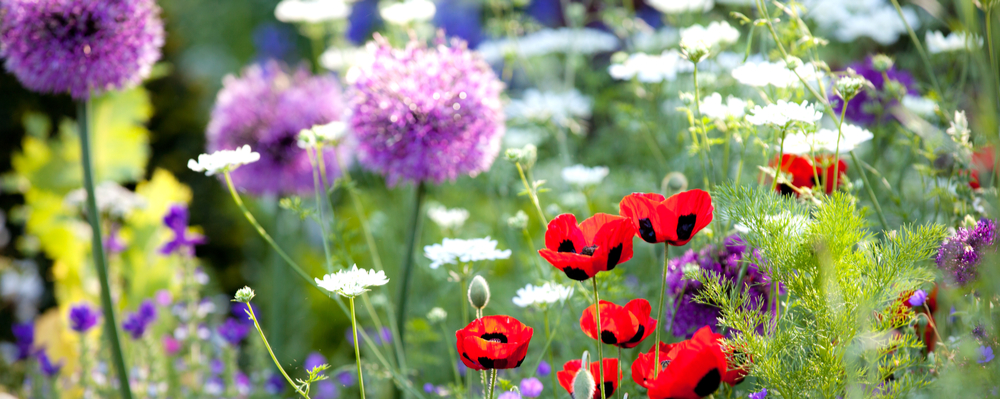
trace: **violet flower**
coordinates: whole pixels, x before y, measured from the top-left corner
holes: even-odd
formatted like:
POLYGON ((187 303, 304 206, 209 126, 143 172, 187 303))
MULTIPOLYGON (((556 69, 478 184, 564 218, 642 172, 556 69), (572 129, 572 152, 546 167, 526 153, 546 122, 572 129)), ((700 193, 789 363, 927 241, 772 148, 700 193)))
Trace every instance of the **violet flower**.
POLYGON ((61 360, 56 363, 52 363, 44 349, 37 351, 36 357, 38 361, 41 372, 46 376, 50 378, 58 374, 65 361, 61 360))
MULTIPOLYGON (((870 91, 864 89, 847 103, 846 118, 865 125, 874 124, 880 115, 883 121, 889 118, 890 114, 887 109, 899 102, 895 99, 884 103, 872 96, 870 91), (879 112, 874 111, 880 108, 885 111, 879 112)), ((855 70, 855 72, 871 82, 877 92, 881 93, 885 91, 887 85, 882 72, 876 70, 873 66, 871 56, 863 62, 852 63, 849 67, 855 70)), ((913 77, 907 72, 892 68, 885 72, 885 76, 902 85, 908 95, 919 95, 913 77)), ((834 96, 830 99, 838 115, 843 107, 843 100, 838 97, 834 96)))
POLYGON ((233 318, 227 318, 226 321, 217 328, 218 334, 228 343, 233 347, 237 347, 243 339, 247 336, 251 329, 251 325, 233 318))
POLYGON ((79 304, 72 306, 69 313, 70 328, 79 333, 84 333, 88 331, 96 325, 101 315, 100 311, 92 307, 86 303, 79 303, 79 304))
POLYGON ((164 225, 172 230, 174 237, 159 249, 160 254, 168 255, 175 252, 189 256, 194 256, 194 246, 205 243, 205 239, 202 235, 189 233, 187 231, 189 216, 188 211, 186 206, 179 204, 175 204, 170 207, 168 212, 163 219, 164 225))
POLYGON ((12 326, 12 332, 15 339, 15 346, 17 350, 15 361, 23 360, 29 358, 32 352, 34 339, 34 324, 29 322, 30 323, 17 323, 12 326))
POLYGON ((978 269, 985 251, 995 252, 997 225, 995 221, 983 217, 974 228, 958 228, 955 235, 945 240, 940 247, 936 260, 938 267, 945 272, 948 278, 959 285, 964 285, 978 278, 978 269))

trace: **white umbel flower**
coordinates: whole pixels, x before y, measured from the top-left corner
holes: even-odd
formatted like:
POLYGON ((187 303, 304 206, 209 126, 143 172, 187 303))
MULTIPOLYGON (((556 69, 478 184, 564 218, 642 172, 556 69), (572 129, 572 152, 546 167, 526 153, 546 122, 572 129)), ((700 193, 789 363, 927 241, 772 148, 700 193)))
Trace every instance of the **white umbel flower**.
POLYGON ((918 96, 906 95, 900 100, 903 107, 912 112, 924 118, 935 116, 938 106, 934 100, 926 97, 918 96))
POLYGON ((324 125, 316 125, 311 128, 303 129, 299 134, 297 138, 297 146, 304 149, 315 147, 320 144, 328 144, 335 145, 347 134, 347 125, 341 121, 334 121, 324 125))
MULTIPOLYGON (((100 184, 95 187, 95 196, 98 209, 100 213, 106 213, 119 218, 123 217, 133 210, 146 207, 147 203, 145 198, 112 181, 108 181, 100 184)), ((64 204, 71 207, 84 207, 87 199, 87 193, 85 189, 81 188, 69 192, 64 199, 64 204)))
POLYGON ((485 60, 490 63, 500 62, 507 56, 518 56, 528 58, 557 53, 572 53, 586 55, 612 51, 619 47, 619 39, 615 35, 597 29, 589 28, 576 29, 572 28, 559 28, 557 29, 545 29, 517 38, 508 38, 491 41, 486 41, 479 44, 476 49, 485 60))
MULTIPOLYGON (((838 145, 837 141, 838 133, 837 129, 821 129, 817 132, 812 134, 806 134, 800 132, 786 136, 784 146, 784 152, 790 154, 804 155, 814 152, 823 152, 832 153, 838 151, 838 145)), ((869 131, 861 127, 850 124, 843 124, 841 131, 842 135, 839 144, 839 153, 845 153, 855 149, 859 145, 872 139, 874 135, 869 131)))
POLYGON ((800 104, 779 100, 776 104, 767 105, 766 107, 756 106, 751 110, 751 114, 746 116, 746 120, 752 124, 757 125, 771 125, 784 126, 791 122, 800 122, 808 124, 812 124, 821 119, 822 113, 816 110, 814 106, 805 101, 800 104))
POLYGON ((384 271, 380 271, 360 269, 354 264, 351 270, 343 270, 333 274, 327 274, 321 279, 315 278, 317 285, 326 290, 340 295, 346 297, 355 297, 365 292, 369 291, 369 288, 387 284, 389 280, 385 275, 384 271))
POLYGON ((739 118, 745 116, 747 103, 743 100, 729 95, 727 99, 723 104, 722 96, 718 93, 712 93, 701 101, 700 106, 700 110, 702 114, 710 118, 715 119, 739 118))
POLYGON ((804 64, 796 68, 794 72, 786 67, 785 61, 780 61, 773 63, 764 61, 759 63, 749 62, 733 69, 731 73, 734 79, 743 84, 756 87, 764 87, 769 85, 780 88, 798 87, 802 84, 796 73, 808 82, 813 82, 821 73, 811 64, 804 64))
POLYGON ((559 92, 543 92, 536 89, 527 89, 521 99, 514 99, 504 108, 508 119, 520 119, 541 122, 552 122, 561 126, 569 126, 574 119, 585 119, 591 116, 593 100, 575 89, 559 92))
POLYGON ((564 301, 570 297, 574 291, 572 287, 567 287, 557 284, 547 282, 541 286, 536 286, 529 284, 522 288, 517 290, 516 295, 511 301, 519 307, 523 308, 534 305, 546 305, 564 301))
MULTIPOLYGON (((841 42, 848 43, 856 41, 859 37, 867 37, 883 45, 889 45, 895 43, 901 35, 906 34, 906 26, 893 5, 885 0, 809 0, 804 3, 809 11, 806 15, 817 23, 821 29, 830 33, 834 39, 841 42)), ((903 6, 902 12, 905 19, 913 29, 919 28, 920 21, 914 9, 908 6, 903 6)))
POLYGON ((707 27, 697 24, 680 30, 680 45, 682 48, 687 47, 705 47, 710 49, 735 43, 740 38, 740 32, 726 21, 715 21, 710 23, 707 27))
POLYGON ((469 211, 461 208, 449 209, 442 206, 433 206, 428 209, 427 213, 429 218, 442 229, 455 229, 461 227, 469 217, 470 215, 469 211))
POLYGON ((689 12, 706 12, 712 9, 714 5, 713 0, 649 0, 647 4, 664 14, 677 14, 689 12))
POLYGON ((428 245, 424 247, 425 255, 431 261, 430 268, 436 269, 445 264, 453 264, 489 260, 508 259, 511 254, 511 250, 498 250, 497 247, 498 242, 487 236, 486 238, 468 239, 458 239, 446 238, 439 244, 428 245))
POLYGON ((280 21, 288 23, 318 23, 333 20, 344 19, 350 14, 351 8, 344 0, 283 0, 275 7, 275 17, 280 21))
POLYGON ((398 25, 405 25, 417 21, 426 21, 432 19, 436 12, 436 7, 433 2, 426 0, 406 0, 399 3, 395 3, 381 9, 380 14, 384 20, 390 23, 398 25))
POLYGON ((609 168, 605 166, 589 167, 580 164, 563 168, 561 173, 563 180, 571 184, 579 186, 586 186, 600 183, 609 173, 609 168))
POLYGON ((678 73, 689 72, 693 70, 693 64, 685 59, 676 49, 670 49, 658 55, 652 55, 644 53, 632 53, 622 64, 612 64, 609 68, 609 73, 614 79, 623 80, 630 80, 634 78, 643 83, 656 83, 676 80, 678 73))
POLYGON ((940 31, 931 32, 927 31, 925 38, 928 52, 932 54, 970 49, 978 49, 982 47, 983 43, 983 39, 974 35, 969 35, 965 32, 953 32, 946 36, 940 31))
POLYGON ((189 159, 187 167, 195 172, 205 172, 208 177, 223 171, 232 171, 240 166, 255 162, 260 159, 259 153, 252 152, 249 145, 245 145, 234 150, 221 150, 208 154, 203 154, 199 155, 198 160, 189 159))

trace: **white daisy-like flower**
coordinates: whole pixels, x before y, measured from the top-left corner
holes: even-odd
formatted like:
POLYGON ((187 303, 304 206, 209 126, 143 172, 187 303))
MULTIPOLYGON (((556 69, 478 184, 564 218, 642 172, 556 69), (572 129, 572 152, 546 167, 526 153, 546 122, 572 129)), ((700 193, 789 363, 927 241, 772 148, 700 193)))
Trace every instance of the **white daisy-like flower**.
POLYGON ((334 121, 324 125, 316 125, 311 128, 304 129, 298 133, 297 142, 298 147, 305 149, 317 146, 319 144, 336 144, 346 135, 348 127, 343 121, 334 121))
MULTIPOLYGON (((868 37, 882 45, 889 45, 895 43, 901 35, 906 34, 906 26, 900 18, 894 6, 885 0, 810 0, 805 2, 806 8, 810 11, 805 15, 817 23, 821 30, 829 32, 833 38, 841 42, 850 43, 862 37, 868 37)), ((904 19, 915 29, 919 28, 920 21, 916 12, 910 7, 902 7, 904 19)))
POLYGON ((446 238, 439 244, 428 245, 424 247, 425 255, 431 261, 430 268, 436 269, 445 264, 453 264, 489 260, 508 259, 511 254, 511 250, 498 250, 497 247, 498 242, 488 236, 484 238, 470 239, 458 239, 446 238))
POLYGON ((678 74, 693 71, 693 64, 685 59, 675 48, 664 52, 659 55, 652 55, 644 53, 632 53, 622 64, 612 64, 609 68, 609 74, 614 78, 620 80, 630 80, 635 78, 644 83, 656 83, 676 80, 678 74))
POLYGON ((327 274, 321 279, 315 278, 317 285, 326 290, 347 297, 355 297, 365 292, 369 291, 369 288, 387 284, 389 280, 383 271, 360 269, 354 264, 351 270, 346 269, 332 274, 327 274))
POLYGON ((601 182, 609 173, 609 168, 605 166, 588 167, 581 164, 563 168, 561 172, 563 180, 571 184, 579 186, 584 186, 593 185, 601 182))
MULTIPOLYGON (((133 210, 146 207, 147 203, 146 199, 114 182, 110 181, 106 181, 96 186, 94 191, 97 205, 99 212, 106 213, 119 218, 123 217, 133 210)), ((70 207, 84 207, 87 197, 87 191, 82 188, 71 191, 64 197, 64 204, 70 207)))
POLYGON ((798 87, 802 84, 796 73, 808 82, 813 82, 817 77, 823 75, 811 64, 804 64, 796 68, 794 72, 786 67, 785 61, 780 61, 773 63, 764 61, 759 63, 749 62, 733 69, 731 73, 734 79, 743 84, 756 87, 764 87, 769 85, 781 88, 798 87))
POLYGON ((701 100, 700 107, 701 114, 713 119, 725 119, 730 117, 739 118, 745 116, 747 104, 746 101, 736 97, 729 96, 724 104, 720 93, 713 93, 701 100))
POLYGON ((735 43, 740 38, 740 32, 726 21, 715 21, 710 23, 707 27, 697 24, 680 30, 680 45, 682 48, 689 47, 703 47, 711 49, 735 43))
POLYGON ((427 214, 434 223, 443 229, 453 229, 461 227, 469 217, 470 215, 469 211, 461 208, 449 209, 442 206, 434 206, 428 208, 427 214))
POLYGON ((208 154, 203 154, 199 155, 198 160, 189 159, 187 167, 195 172, 205 172, 208 177, 223 171, 232 171, 240 166, 255 162, 260 159, 259 153, 252 152, 249 145, 245 145, 233 150, 221 150, 208 154))
POLYGON ((574 119, 585 119, 590 117, 593 103, 592 99, 582 94, 575 89, 559 92, 543 92, 536 89, 527 89, 521 99, 514 99, 504 108, 508 119, 519 119, 542 122, 552 122, 561 126, 569 126, 574 119))
POLYGON ((519 307, 523 308, 535 305, 546 305, 564 301, 570 297, 575 290, 571 287, 567 287, 557 284, 547 282, 541 286, 536 286, 529 284, 522 288, 517 290, 516 295, 511 301, 519 307))
POLYGON ((576 29, 572 28, 559 28, 557 29, 545 29, 515 38, 508 38, 491 41, 486 41, 479 44, 476 49, 485 60, 490 63, 501 62, 507 55, 515 55, 527 58, 557 53, 571 53, 586 55, 612 51, 618 48, 619 40, 615 35, 597 29, 589 28, 576 29))
POLYGON ((365 47, 331 47, 321 54, 319 60, 320 65, 329 70, 340 71, 344 70, 356 65, 364 65, 370 63, 370 59, 373 57, 371 53, 367 51, 365 47))
POLYGON ((350 14, 351 8, 344 0, 283 0, 275 7, 275 17, 280 21, 288 23, 318 23, 331 20, 344 19, 350 14))
POLYGON ((912 112, 924 118, 935 116, 938 106, 936 101, 926 97, 909 95, 905 95, 901 100, 903 107, 912 112))
POLYGON ((752 109, 750 114, 745 117, 748 122, 755 125, 769 125, 784 126, 791 122, 800 122, 808 124, 812 124, 818 121, 822 118, 822 113, 816 110, 814 106, 805 101, 800 104, 779 100, 776 104, 771 104, 764 107, 756 106, 752 109))
POLYGON ((426 21, 432 19, 436 12, 436 7, 433 2, 426 0, 404 0, 403 2, 395 3, 381 9, 380 14, 385 21, 397 25, 405 25, 415 21, 426 21))
POLYGON ((712 9, 714 5, 713 0, 648 0, 647 4, 664 14, 678 14, 688 12, 706 12, 712 9))
POLYGON ((982 47, 983 43, 983 38, 973 35, 969 35, 965 32, 953 32, 945 37, 941 31, 929 32, 926 33, 925 39, 928 52, 932 54, 970 49, 978 49, 982 47))
MULTIPOLYGON (((817 132, 808 134, 799 132, 785 136, 784 152, 790 154, 804 155, 814 152, 823 152, 832 153, 838 151, 838 145, 837 141, 838 133, 837 129, 821 129, 817 132)), ((842 136, 840 137, 839 148, 839 153, 845 153, 855 149, 859 145, 872 139, 874 135, 866 129, 852 124, 844 124, 841 129, 842 136)))

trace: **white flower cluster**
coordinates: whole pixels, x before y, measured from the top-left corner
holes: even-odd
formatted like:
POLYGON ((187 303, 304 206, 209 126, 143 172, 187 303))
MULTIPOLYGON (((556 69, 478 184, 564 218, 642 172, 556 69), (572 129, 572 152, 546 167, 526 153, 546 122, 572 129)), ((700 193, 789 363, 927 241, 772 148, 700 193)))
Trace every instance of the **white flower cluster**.
POLYGON ((470 215, 469 211, 461 208, 449 209, 443 206, 435 206, 429 207, 427 211, 428 217, 437 225, 443 229, 455 229, 461 227, 469 217, 470 215))
POLYGON ((347 297, 355 297, 367 291, 372 287, 386 285, 389 280, 385 275, 384 271, 380 271, 360 269, 355 265, 349 270, 344 270, 331 274, 327 274, 321 279, 315 278, 317 285, 326 290, 347 297))
POLYGON ((504 109, 508 119, 519 119, 542 122, 550 121, 560 126, 569 126, 574 118, 585 119, 591 116, 593 100, 574 89, 567 91, 557 92, 541 91, 533 88, 525 91, 521 99, 512 99, 504 109))
POLYGON ((740 32, 725 21, 715 21, 710 23, 707 27, 697 24, 680 30, 680 45, 682 48, 703 47, 709 49, 717 48, 721 46, 735 43, 740 38, 740 32))
MULTIPOLYGON (((837 141, 838 131, 835 129, 822 129, 815 133, 806 134, 801 132, 794 133, 786 136, 784 144, 784 152, 787 153, 800 155, 809 154, 813 152, 827 152, 832 153, 838 151, 838 145, 837 141)), ((839 142, 839 152, 843 153, 848 152, 854 149, 859 145, 872 139, 874 135, 869 131, 861 127, 854 125, 845 123, 841 129, 842 135, 839 142)))
POLYGON ((519 307, 523 308, 535 305, 546 305, 564 301, 570 297, 574 292, 573 288, 564 286, 557 284, 547 282, 541 286, 534 286, 529 284, 522 288, 517 290, 516 295, 511 301, 519 307))
POLYGON ((412 22, 428 21, 436 14, 436 7, 434 3, 428 0, 405 0, 398 3, 394 3, 380 10, 381 17, 388 23, 399 25, 406 25, 412 22))
POLYGON ((319 144, 327 144, 336 145, 347 133, 347 125, 341 121, 334 121, 324 125, 316 125, 311 128, 300 131, 297 140, 297 146, 304 149, 315 147, 319 144))
POLYGON ((589 167, 580 164, 563 168, 561 173, 563 180, 573 185, 582 186, 594 185, 600 183, 609 173, 609 168, 605 166, 589 167))
MULTIPOLYGON (((883 45, 889 45, 895 43, 902 34, 906 33, 906 27, 895 8, 885 0, 812 0, 805 3, 810 12, 806 15, 813 20, 824 30, 832 34, 835 39, 841 42, 850 43, 861 37, 868 37, 883 45)), ((907 22, 915 29, 919 27, 919 20, 917 14, 912 8, 902 7, 903 14, 907 22)))
POLYGON ((983 45, 983 38, 974 35, 970 35, 965 32, 953 32, 945 37, 941 31, 929 32, 926 33, 925 39, 928 52, 935 54, 947 52, 958 51, 969 49, 980 49, 983 45))
POLYGON ((796 68, 794 72, 786 67, 786 61, 771 62, 763 61, 758 63, 754 62, 748 62, 732 70, 731 75, 738 81, 743 84, 756 87, 764 87, 769 85, 780 88, 799 87, 801 83, 796 73, 808 82, 814 81, 817 77, 823 75, 811 64, 804 64, 796 68))
POLYGON ((609 68, 609 74, 614 78, 620 80, 630 80, 635 78, 644 83, 658 83, 664 81, 674 81, 679 73, 689 72, 693 70, 693 64, 685 59, 676 49, 670 49, 658 55, 652 55, 644 53, 632 53, 622 64, 612 64, 609 68))
POLYGON ((714 0, 648 0, 647 4, 664 14, 677 14, 689 12, 706 12, 712 9, 714 5, 714 0))
POLYGON ((496 247, 498 242, 487 236, 486 238, 468 239, 456 239, 446 238, 439 244, 428 245, 424 247, 425 256, 431 260, 430 268, 436 269, 445 264, 452 264, 489 260, 505 259, 509 258, 511 254, 511 250, 498 250, 496 247))
POLYGON ((666 26, 655 31, 649 30, 640 30, 633 34, 631 38, 632 47, 636 50, 649 53, 652 52, 658 52, 670 47, 676 45, 679 39, 679 34, 678 29, 666 26))
POLYGON ((900 100, 903 107, 912 112, 922 117, 926 118, 934 116, 937 110, 938 104, 934 101, 935 100, 920 96, 906 95, 900 100))
MULTIPOLYGON (((95 197, 98 210, 102 213, 106 213, 119 218, 123 217, 133 210, 140 208, 145 208, 147 204, 146 199, 112 181, 107 181, 100 184, 95 187, 95 197)), ((87 192, 82 188, 71 191, 64 197, 64 204, 72 208, 84 207, 87 197, 87 192)))
POLYGON ((187 167, 196 172, 205 172, 208 177, 223 171, 232 170, 240 166, 258 161, 260 158, 260 153, 252 152, 249 145, 245 145, 233 150, 221 150, 208 154, 203 154, 199 155, 198 160, 189 159, 187 167))
POLYGON ((791 122, 800 122, 808 124, 812 124, 821 119, 822 113, 816 110, 814 106, 805 101, 799 104, 782 100, 778 100, 776 104, 771 104, 764 107, 756 106, 751 110, 751 114, 746 116, 746 120, 752 124, 757 125, 769 125, 784 126, 791 122))
POLYGON ((737 97, 729 96, 724 104, 720 93, 713 93, 701 100, 700 107, 701 114, 713 119, 722 119, 743 117, 746 112, 747 103, 743 100, 737 97))
POLYGON ((275 8, 275 17, 280 21, 288 23, 318 23, 331 20, 344 19, 350 14, 351 8, 344 0, 282 0, 275 8))
POLYGON ((331 47, 321 54, 319 60, 320 65, 329 70, 343 70, 356 65, 363 65, 369 63, 372 57, 371 53, 367 51, 365 47, 344 47, 346 48, 331 47))
POLYGON ((508 55, 515 55, 528 58, 556 53, 572 53, 588 55, 615 50, 619 44, 619 40, 615 35, 600 30, 589 28, 578 29, 568 28, 561 28, 557 29, 545 29, 517 38, 508 38, 480 43, 476 49, 488 63, 500 62, 508 55))

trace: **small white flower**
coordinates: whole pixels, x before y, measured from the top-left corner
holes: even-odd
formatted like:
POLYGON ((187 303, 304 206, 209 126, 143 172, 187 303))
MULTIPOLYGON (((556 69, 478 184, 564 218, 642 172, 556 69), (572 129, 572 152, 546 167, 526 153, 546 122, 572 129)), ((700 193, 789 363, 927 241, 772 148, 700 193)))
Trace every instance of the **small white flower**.
POLYGON ((725 105, 722 100, 722 96, 718 93, 713 93, 701 100, 700 107, 701 114, 713 119, 725 119, 730 117, 739 118, 745 116, 747 103, 743 100, 732 96, 728 96, 725 105))
POLYGON ((811 64, 804 64, 795 68, 794 72, 786 67, 786 63, 783 61, 773 63, 764 61, 759 63, 752 62, 748 62, 732 70, 731 75, 738 81, 743 84, 756 87, 764 87, 769 85, 780 88, 797 87, 801 86, 801 82, 796 73, 806 81, 812 83, 817 77, 823 75, 811 64))
POLYGON ((427 212, 430 219, 442 229, 453 229, 461 227, 469 217, 470 212, 462 208, 448 209, 442 206, 432 206, 434 207, 429 207, 427 212))
POLYGON ((581 164, 578 164, 573 166, 563 168, 561 173, 563 180, 571 184, 579 186, 586 186, 600 183, 609 173, 609 168, 604 166, 591 167, 587 167, 581 164))
POLYGON ((656 83, 676 80, 678 73, 691 72, 694 66, 691 62, 686 60, 675 48, 664 52, 659 55, 653 55, 642 53, 635 53, 631 55, 621 64, 612 64, 609 68, 609 73, 614 79, 623 80, 629 80, 635 78, 644 83, 656 83))
POLYGON ((983 43, 983 39, 974 35, 969 35, 965 32, 952 32, 946 37, 939 31, 931 32, 927 31, 925 38, 928 52, 932 54, 970 49, 978 49, 982 47, 983 43))
POLYGON ((350 6, 343 0, 283 0, 275 7, 275 17, 280 21, 288 23, 318 23, 331 20, 344 19, 350 14, 350 6))
POLYGON ((439 307, 434 307, 429 311, 427 315, 427 319, 432 323, 443 322, 447 317, 448 313, 443 309, 439 307))
POLYGON ((751 110, 751 114, 746 116, 746 120, 755 125, 770 125, 784 126, 791 122, 800 122, 808 124, 812 124, 821 119, 822 113, 816 110, 814 106, 805 101, 800 104, 784 101, 786 100, 779 100, 776 104, 767 105, 766 107, 756 106, 751 110))
POLYGON ((405 25, 415 21, 426 21, 432 19, 436 12, 436 7, 433 2, 426 0, 404 0, 403 2, 395 3, 380 10, 380 14, 384 20, 390 23, 398 25, 405 25))
POLYGON ((557 53, 572 53, 584 55, 588 55, 615 50, 618 46, 619 40, 615 35, 597 29, 589 28, 576 29, 572 28, 560 28, 556 29, 543 29, 521 37, 486 41, 479 44, 476 49, 488 63, 496 63, 502 61, 508 56, 518 56, 528 58, 557 53))
POLYGON ((706 12, 712 9, 714 5, 713 0, 649 0, 647 4, 664 14, 678 14, 688 12, 706 12))
POLYGON ((740 38, 740 32, 726 21, 713 21, 706 27, 697 24, 680 30, 680 45, 682 48, 689 47, 704 47, 710 49, 735 43, 740 38))
MULTIPOLYGON (((804 155, 814 152, 825 152, 832 153, 838 151, 838 129, 821 129, 817 132, 808 134, 799 132, 785 136, 784 152, 788 154, 804 155)), ((845 153, 851 151, 859 145, 872 139, 873 135, 870 131, 858 126, 846 123, 842 125, 839 146, 839 153, 845 153)))
POLYGON ((935 116, 938 106, 936 102, 930 98, 919 96, 906 95, 901 99, 901 104, 910 111, 924 118, 935 116))
POLYGON ((355 264, 350 270, 344 270, 331 274, 324 275, 323 279, 315 278, 317 285, 326 290, 347 297, 354 297, 368 291, 370 287, 381 286, 387 284, 389 280, 385 275, 384 271, 367 270, 358 268, 355 264))
POLYGON ((204 172, 209 176, 224 171, 232 171, 240 166, 258 161, 260 157, 259 153, 252 152, 249 145, 245 145, 234 150, 220 150, 210 154, 203 154, 199 155, 198 160, 190 159, 188 162, 188 168, 197 172, 204 172))
POLYGON ((591 116, 593 100, 575 89, 561 92, 542 92, 532 88, 525 91, 521 99, 514 99, 504 108, 508 119, 521 119, 540 122, 552 122, 561 126, 569 126, 574 119, 585 119, 591 116))
POLYGON ((431 260, 430 268, 436 269, 445 264, 453 264, 489 260, 505 259, 509 258, 511 254, 511 250, 498 250, 496 247, 498 242, 487 236, 486 238, 468 239, 458 239, 446 238, 439 244, 424 246, 425 256, 431 260))
MULTIPOLYGON (((906 26, 893 5, 885 0, 809 0, 804 2, 809 11, 806 15, 817 23, 821 29, 830 32, 835 39, 841 42, 848 43, 856 41, 860 37, 868 37, 883 45, 889 45, 895 43, 901 35, 906 33, 906 26)), ((902 12, 906 22, 910 24, 912 28, 917 29, 920 23, 917 13, 910 7, 904 5, 902 12)))
POLYGON ((334 121, 324 125, 314 125, 312 128, 304 129, 298 133, 297 142, 298 147, 305 149, 315 147, 319 144, 328 144, 335 145, 347 134, 347 125, 341 121, 334 121))
POLYGON ((517 290, 516 295, 511 301, 516 305, 523 308, 533 305, 542 305, 555 303, 564 301, 570 297, 574 291, 572 287, 567 287, 557 284, 547 282, 541 286, 527 285, 523 288, 517 290))
MULTIPOLYGON (((114 182, 108 181, 102 183, 95 187, 95 194, 98 210, 102 213, 106 213, 119 218, 123 217, 133 210, 146 207, 147 203, 146 199, 114 182)), ((84 207, 87 197, 87 193, 84 188, 74 190, 67 194, 64 200, 64 204, 71 207, 84 207)))
POLYGON ((367 51, 365 47, 349 47, 345 48, 337 47, 332 47, 321 53, 319 61, 320 65, 329 70, 340 71, 356 65, 367 65, 373 57, 372 54, 367 51))

